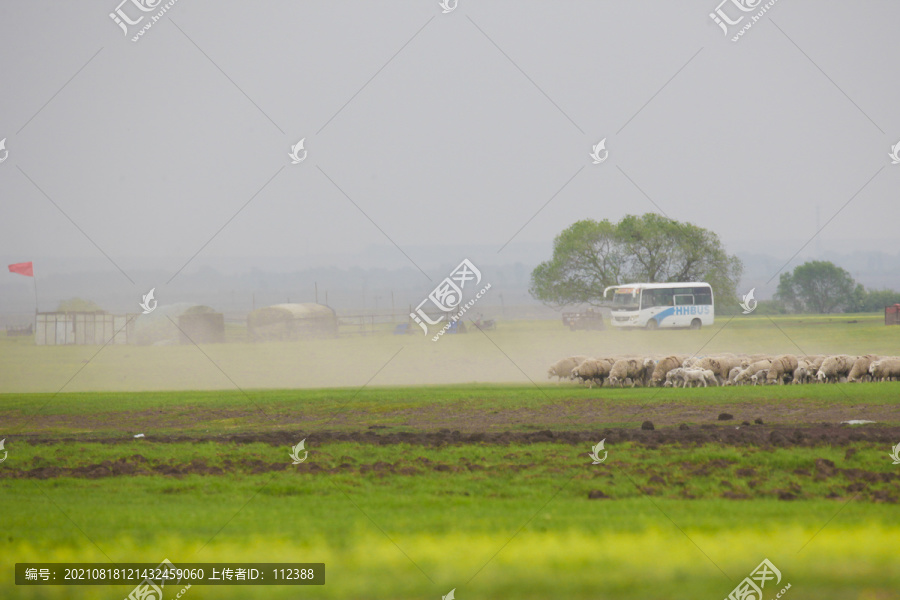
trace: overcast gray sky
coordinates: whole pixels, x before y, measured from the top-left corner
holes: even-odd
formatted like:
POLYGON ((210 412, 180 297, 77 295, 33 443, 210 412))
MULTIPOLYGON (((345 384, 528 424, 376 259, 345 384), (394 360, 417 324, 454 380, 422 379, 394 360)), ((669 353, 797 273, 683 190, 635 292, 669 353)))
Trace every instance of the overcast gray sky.
MULTIPOLYGON (((499 248, 516 235, 496 262, 515 262, 519 249, 546 242, 579 218, 604 219, 655 211, 718 231, 728 248, 789 255, 813 237, 818 209, 822 225, 847 204, 822 233, 818 244, 848 249, 896 251, 900 165, 892 165, 887 153, 900 139, 900 57, 896 50, 900 2, 779 1, 734 44, 709 17, 718 0, 671 2, 560 2, 459 0, 456 10, 443 15, 437 0, 374 2, 256 2, 180 0, 134 44, 109 17, 117 1, 0 3, 0 28, 4 57, 0 65, 0 132, 10 156, 0 166, 0 257, 24 261, 38 256, 109 257, 125 269, 148 260, 173 273, 208 242, 191 267, 216 258, 282 256, 313 265, 313 253, 359 255, 361 265, 373 246, 397 244, 415 263, 418 248, 441 245, 499 248), (609 159, 595 166, 587 154, 604 137, 609 159), (293 166, 287 152, 304 137, 307 160, 293 166)), ((129 1, 121 9, 134 17, 141 14, 129 1)), ((729 1, 722 9, 735 17, 741 13, 729 1)), ((397 249, 394 266, 408 261, 397 249)))

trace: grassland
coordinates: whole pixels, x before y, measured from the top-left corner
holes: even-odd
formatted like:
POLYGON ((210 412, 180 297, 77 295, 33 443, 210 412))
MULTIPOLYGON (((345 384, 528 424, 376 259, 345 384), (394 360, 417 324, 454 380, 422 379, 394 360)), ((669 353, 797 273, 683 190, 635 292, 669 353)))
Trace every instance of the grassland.
MULTIPOLYGON (((155 561, 164 556, 177 561, 324 561, 328 572, 327 586, 296 591, 285 588, 191 588, 197 598, 437 598, 455 586, 460 597, 502 598, 681 598, 723 595, 766 556, 782 570, 799 598, 888 598, 900 585, 894 554, 899 529, 896 503, 871 501, 875 488, 898 493, 898 482, 880 482, 855 497, 846 476, 822 478, 815 461, 827 460, 869 472, 892 473, 883 449, 862 442, 850 460, 844 448, 739 449, 714 446, 649 448, 636 444, 609 445, 609 462, 592 466, 582 448, 550 443, 504 446, 462 444, 439 447, 337 443, 314 448, 309 464, 290 466, 287 448, 253 444, 160 444, 138 442, 122 445, 79 443, 20 448, 0 481, 4 502, 5 551, 16 560, 155 561), (148 469, 155 463, 221 469, 220 474, 10 478, 16 470, 93 464, 122 459, 148 469), (794 489, 800 496, 789 501, 778 499, 777 489, 794 489), (254 474, 264 464, 281 464, 281 470, 254 474), (589 500, 591 490, 601 490, 609 499, 589 500), (722 494, 744 492, 745 500, 722 494)), ((14 597, 82 598, 115 597, 114 588, 32 588, 14 597)), ((12 591, 8 570, 0 578, 0 589, 12 591)))
POLYGON ((495 331, 446 336, 436 343, 422 335, 385 335, 263 344, 239 343, 176 346, 36 347, 30 338, 0 338, 0 390, 7 392, 202 390, 246 388, 298 388, 351 387, 366 384, 386 386, 429 384, 546 382, 547 367, 561 357, 576 354, 595 356, 631 353, 664 355, 672 353, 705 354, 724 352, 900 354, 900 327, 885 327, 880 315, 798 316, 750 316, 720 317, 715 325, 699 331, 570 331, 557 321, 501 321, 495 331))
MULTIPOLYGON (((7 568, 0 570, 0 597, 44 599, 125 598, 130 587, 15 587, 11 563, 31 561, 134 562, 291 561, 326 562, 326 585, 321 587, 192 587, 182 598, 437 599, 455 587, 457 599, 687 599, 724 597, 766 557, 782 571, 787 600, 898 599, 900 576, 896 548, 900 533, 900 469, 887 455, 900 440, 900 383, 687 389, 593 389, 546 382, 546 365, 562 355, 733 351, 898 353, 897 332, 870 315, 826 318, 740 317, 697 332, 570 332, 557 323, 509 323, 492 332, 446 337, 436 344, 416 336, 387 336, 275 344, 225 344, 197 347, 35 347, 26 340, 0 339, 0 436, 9 456, 0 466, 0 515, 7 568), (301 465, 291 464, 290 446, 305 438, 310 455, 301 465), (586 452, 605 437, 608 460, 593 466, 586 452), (856 427, 839 425, 846 419, 870 419, 878 423, 856 427)), ((766 588, 765 600, 773 599, 779 588, 766 588)))
MULTIPOLYGON (((895 556, 900 478, 887 455, 890 444, 875 440, 889 423, 857 428, 841 441, 824 442, 811 435, 799 446, 749 443, 666 441, 650 437, 617 442, 628 430, 649 436, 666 432, 717 434, 741 426, 716 420, 721 408, 746 405, 769 425, 802 428, 803 418, 762 410, 806 399, 823 412, 893 410, 899 384, 866 384, 853 387, 853 398, 830 386, 710 390, 635 390, 587 390, 563 386, 542 391, 530 386, 462 386, 325 390, 246 391, 270 416, 262 417, 240 392, 166 392, 39 395, 10 394, 0 397, 2 421, 29 426, 8 440, 9 456, 0 473, 6 553, 17 561, 227 561, 321 561, 327 563, 327 584, 320 589, 192 587, 188 594, 198 598, 437 598, 456 587, 459 598, 666 598, 723 597, 766 556, 781 568, 795 598, 891 598, 900 585, 895 556), (579 422, 587 441, 474 442, 447 437, 404 443, 390 437, 405 432, 441 432, 447 412, 474 431, 490 431, 505 423, 527 437, 537 416, 550 407, 556 421, 539 425, 559 432, 576 430, 562 407, 580 404, 596 413, 593 421, 579 422), (689 432, 673 427, 644 432, 620 417, 604 420, 604 412, 641 408, 642 415, 655 420, 664 408, 691 424, 689 432), (274 419, 293 444, 308 430, 310 459, 301 465, 290 465, 289 444, 233 440, 236 434, 270 435, 274 419), (593 466, 585 454, 607 427, 619 427, 608 434, 609 461, 593 466), (137 440, 121 429, 135 419, 156 427, 137 440), (353 432, 353 441, 316 441, 317 431, 353 432), (348 418, 328 421, 327 415, 342 411, 348 418), (404 414, 420 416, 413 425, 402 420, 404 414), (30 413, 51 398, 38 417, 30 413), (181 433, 194 441, 167 439, 181 433), (520 427, 512 417, 525 414, 520 427)), ((9 569, 0 575, 4 598, 124 598, 127 588, 14 588, 9 569)))

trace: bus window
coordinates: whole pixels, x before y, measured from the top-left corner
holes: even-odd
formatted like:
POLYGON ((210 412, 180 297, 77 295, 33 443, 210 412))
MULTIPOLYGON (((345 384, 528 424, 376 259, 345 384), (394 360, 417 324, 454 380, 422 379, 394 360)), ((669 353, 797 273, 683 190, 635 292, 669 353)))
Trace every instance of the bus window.
POLYGON ((673 306, 673 289, 646 289, 642 291, 641 308, 643 309, 655 307, 673 306))
POLYGON ((694 305, 694 295, 683 295, 679 294, 674 296, 675 304, 676 306, 687 305, 694 305))
POLYGON ((671 289, 660 289, 656 292, 660 298, 659 306, 674 306, 674 291, 671 289))
POLYGON ((692 289, 695 299, 695 304, 702 305, 712 305, 712 300, 711 289, 707 287, 696 287, 692 289))

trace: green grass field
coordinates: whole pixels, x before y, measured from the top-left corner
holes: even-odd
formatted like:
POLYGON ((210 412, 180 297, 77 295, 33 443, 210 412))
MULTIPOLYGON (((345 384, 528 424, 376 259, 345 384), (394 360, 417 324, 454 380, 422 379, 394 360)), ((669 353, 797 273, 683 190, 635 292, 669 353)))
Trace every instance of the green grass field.
MULTIPOLYGON (((61 441, 11 438, 1 480, 7 553, 18 561, 228 561, 325 561, 328 584, 318 589, 194 587, 191 598, 436 598, 455 587, 459 598, 684 598, 727 593, 766 556, 782 570, 796 598, 889 598, 900 586, 894 548, 898 534, 898 480, 868 481, 847 473, 822 478, 816 459, 830 460, 838 468, 890 477, 895 472, 884 445, 865 439, 846 445, 779 448, 712 444, 608 444, 609 461, 591 466, 586 447, 563 443, 388 445, 359 441, 310 445, 311 459, 299 467, 290 464, 288 445, 228 442, 215 437, 237 432, 272 430, 272 424, 249 411, 224 423, 217 416, 241 403, 242 394, 153 392, 140 394, 61 394, 40 413, 50 420, 100 418, 88 432, 60 426, 61 441), (123 439, 121 424, 151 410, 175 419, 141 439, 123 439), (155 442, 154 435, 189 431, 208 436, 205 442, 155 442), (590 490, 601 490, 607 499, 588 500, 590 490), (135 469, 115 475, 116 462, 135 469)), ((362 390, 249 391, 277 419, 305 410, 314 418, 285 428, 313 428, 340 407, 357 416, 339 429, 364 433, 372 424, 385 424, 380 433, 412 429, 391 420, 403 409, 445 408, 462 420, 486 407, 502 423, 518 412, 583 401, 639 407, 653 390, 614 390, 550 389, 550 400, 531 386, 449 386, 441 388, 375 388, 362 390)), ((801 386, 727 390, 730 397, 716 402, 716 390, 668 390, 650 402, 648 417, 662 406, 680 406, 682 411, 754 402, 751 391, 785 403, 802 397, 801 386)), ((855 400, 835 390, 838 386, 813 386, 819 407, 837 411, 867 405, 891 408, 898 384, 865 384, 855 400)), ((0 577, 0 588, 22 598, 123 598, 128 590, 117 587, 13 588, 9 569, 0 577)), ((49 396, 13 394, 2 397, 4 416, 18 422, 49 396)), ((417 427, 424 431, 440 427, 441 420, 417 427)), ((611 426, 600 419, 581 429, 611 426)))
POLYGON ((378 387, 298 390, 251 390, 160 392, 112 392, 45 394, 0 394, 5 432, 10 435, 38 433, 43 436, 127 438, 136 433, 200 435, 205 436, 256 431, 363 431, 374 424, 390 432, 454 429, 462 431, 531 431, 549 428, 558 431, 608 427, 637 427, 647 418, 661 425, 696 424, 730 410, 737 423, 763 416, 769 421, 787 424, 864 419, 900 426, 900 382, 853 384, 719 387, 683 389, 663 388, 590 389, 574 384, 544 383, 540 389, 532 384, 378 387))
MULTIPOLYGON (((581 448, 551 443, 509 447, 466 445, 433 448, 337 443, 311 449, 316 472, 288 465, 287 448, 259 445, 134 443, 121 446, 79 443, 19 448, 7 471, 51 465, 69 467, 141 455, 149 464, 204 464, 229 470, 219 475, 144 475, 94 478, 3 479, 5 550, 17 561, 159 561, 306 561, 327 563, 328 583, 322 588, 303 588, 302 597, 343 598, 434 598, 454 587, 466 597, 683 598, 725 593, 766 556, 782 570, 801 598, 888 598, 900 583, 896 562, 897 505, 852 498, 844 478, 814 481, 793 471, 815 471, 815 459, 824 458, 843 465, 844 449, 815 448, 743 451, 713 446, 651 450, 632 444, 609 445, 610 461, 592 466, 581 448), (809 497, 781 502, 770 490, 793 487, 809 497), (723 481, 748 495, 748 500, 722 499, 723 481), (253 475, 260 463, 281 463, 282 470, 253 475), (588 500, 591 489, 602 489, 610 499, 588 500), (754 488, 737 473, 753 469, 754 488), (839 498, 824 499, 827 491, 838 491, 839 498), (702 474, 696 472, 711 463, 717 466, 702 474)), ((295 598, 298 594, 286 588, 191 588, 198 598, 295 598)), ((114 597, 113 588, 19 588, 15 597, 54 598, 114 597)), ((892 465, 880 448, 862 443, 852 461, 854 468, 889 474, 892 465)), ((897 481, 871 486, 898 492, 897 481)), ((7 569, 0 589, 13 590, 7 569)))
POLYGON ((68 599, 125 598, 132 586, 26 587, 13 585, 12 563, 33 561, 126 562, 325 562, 327 585, 301 588, 193 586, 182 598, 438 599, 455 587, 457 599, 666 599, 723 598, 766 557, 783 572, 780 586, 764 590, 768 600, 789 582, 784 599, 883 600, 900 598, 897 541, 900 537, 900 469, 887 455, 900 440, 900 382, 889 383, 689 389, 590 389, 546 381, 546 364, 567 353, 788 351, 898 354, 897 332, 871 316, 832 318, 740 317, 703 331, 568 332, 557 323, 512 323, 493 332, 443 338, 438 344, 416 337, 390 336, 276 344, 231 344, 191 347, 36 347, 21 340, 0 340, 0 432, 9 456, 0 466, 5 568, 0 571, 0 598, 68 599), (309 460, 293 466, 288 451, 306 436, 309 460), (586 453, 606 436, 607 461, 594 466, 586 453), (851 418, 872 419, 875 424, 849 428, 838 423, 851 418), (645 419, 657 425, 655 431, 641 431, 645 419))

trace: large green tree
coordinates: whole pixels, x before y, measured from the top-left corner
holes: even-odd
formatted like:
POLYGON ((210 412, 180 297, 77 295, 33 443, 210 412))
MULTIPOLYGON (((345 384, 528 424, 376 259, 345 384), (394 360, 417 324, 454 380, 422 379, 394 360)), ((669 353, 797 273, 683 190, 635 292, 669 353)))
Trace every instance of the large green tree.
POLYGON ((579 303, 598 305, 604 303, 603 291, 607 286, 634 282, 708 281, 720 300, 736 298, 736 286, 743 269, 740 260, 726 253, 716 233, 689 223, 682 223, 651 212, 640 216, 627 216, 619 222, 584 220, 575 223, 555 237, 552 258, 536 267, 532 273, 530 292, 538 300, 558 307, 579 303))
POLYGON ((775 298, 784 303, 786 307, 795 312, 829 313, 847 310, 859 301, 860 296, 864 293, 862 286, 858 286, 847 271, 828 261, 809 261, 795 268, 792 273, 782 273, 775 298))

